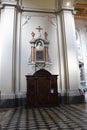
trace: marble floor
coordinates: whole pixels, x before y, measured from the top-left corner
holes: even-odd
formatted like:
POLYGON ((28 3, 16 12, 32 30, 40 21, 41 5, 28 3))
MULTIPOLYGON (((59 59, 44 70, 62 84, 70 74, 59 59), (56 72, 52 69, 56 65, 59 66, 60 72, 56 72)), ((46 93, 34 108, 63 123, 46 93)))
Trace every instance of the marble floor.
POLYGON ((62 105, 58 107, 54 107, 46 108, 48 107, 40 108, 30 108, 28 109, 20 107, 19 108, 5 109, 0 109, 0 130, 87 130, 87 104, 79 104, 75 105, 62 105))

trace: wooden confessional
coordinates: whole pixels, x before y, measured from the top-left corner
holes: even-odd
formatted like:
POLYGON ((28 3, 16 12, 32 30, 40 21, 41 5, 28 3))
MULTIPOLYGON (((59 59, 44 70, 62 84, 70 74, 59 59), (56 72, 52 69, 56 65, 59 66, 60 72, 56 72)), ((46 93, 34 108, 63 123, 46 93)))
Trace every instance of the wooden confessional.
POLYGON ((27 106, 55 106, 59 104, 58 101, 58 97, 57 82, 57 75, 53 75, 44 69, 42 69, 34 73, 34 75, 26 75, 27 85, 27 95, 26 93, 27 97, 26 95, 27 99, 27 106))

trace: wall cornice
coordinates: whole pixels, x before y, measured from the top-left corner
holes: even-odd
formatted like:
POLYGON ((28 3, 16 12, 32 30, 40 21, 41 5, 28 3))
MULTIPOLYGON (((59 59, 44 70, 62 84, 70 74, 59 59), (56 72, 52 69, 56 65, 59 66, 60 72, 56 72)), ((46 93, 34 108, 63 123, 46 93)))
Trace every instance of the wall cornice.
POLYGON ((16 3, 8 3, 10 4, 6 3, 1 3, 0 5, 0 9, 4 9, 6 6, 11 7, 15 7, 17 10, 22 11, 20 6, 16 3))
POLYGON ((10 6, 14 7, 19 11, 24 12, 28 12, 41 13, 47 13, 54 14, 58 14, 63 11, 65 10, 69 11, 73 11, 75 9, 72 7, 62 7, 59 9, 54 10, 56 9, 48 9, 42 8, 44 9, 40 8, 39 9, 37 8, 31 8, 23 7, 20 5, 19 4, 17 1, 11 2, 13 1, 9 0, 9 2, 4 1, 6 2, 1 2, 0 7, 0 9, 4 9, 6 6, 10 6))

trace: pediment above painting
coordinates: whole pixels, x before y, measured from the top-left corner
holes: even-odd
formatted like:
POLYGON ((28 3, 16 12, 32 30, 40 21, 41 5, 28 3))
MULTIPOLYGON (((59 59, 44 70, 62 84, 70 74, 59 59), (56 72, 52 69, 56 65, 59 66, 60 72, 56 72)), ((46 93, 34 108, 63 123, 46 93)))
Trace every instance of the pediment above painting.
POLYGON ((35 38, 37 39, 33 39, 29 42, 32 44, 35 44, 37 46, 39 42, 42 46, 43 45, 49 44, 49 41, 47 39, 39 38, 35 38))
POLYGON ((45 77, 49 76, 47 77, 51 76, 51 73, 48 71, 44 69, 41 69, 37 71, 34 73, 35 78, 36 77, 47 76, 45 77))

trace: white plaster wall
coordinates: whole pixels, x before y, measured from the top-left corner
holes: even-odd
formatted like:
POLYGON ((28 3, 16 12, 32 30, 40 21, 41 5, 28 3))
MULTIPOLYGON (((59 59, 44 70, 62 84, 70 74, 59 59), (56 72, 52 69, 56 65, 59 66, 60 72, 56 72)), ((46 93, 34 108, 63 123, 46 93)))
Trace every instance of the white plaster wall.
POLYGON ((5 98, 6 95, 6 98, 12 98, 13 95, 11 94, 13 93, 12 90, 12 61, 13 51, 12 53, 13 49, 13 31, 14 15, 14 8, 12 7, 4 7, 6 8, 2 10, 1 13, 1 21, 2 37, 1 41, 2 41, 0 44, 2 52, 1 50, 1 54, 1 77, 0 77, 1 79, 0 86, 2 97, 3 98, 5 98))
POLYGON ((38 9, 36 8, 41 9, 55 9, 55 0, 43 0, 45 1, 41 0, 22 0, 22 6, 26 8, 32 9, 33 8, 38 9))
POLYGON ((82 46, 82 53, 83 57, 84 67, 85 71, 84 72, 86 84, 87 86, 87 27, 85 27, 81 29, 80 32, 80 38, 82 46))
MULTIPOLYGON (((37 37, 37 32, 36 27, 40 26, 44 29, 40 32, 42 33, 42 36, 45 31, 48 33, 48 39, 50 43, 49 46, 49 54, 52 65, 45 68, 53 74, 59 74, 60 78, 59 79, 59 88, 62 84, 62 89, 64 90, 66 89, 65 82, 66 78, 64 72, 65 74, 64 65, 64 61, 63 57, 64 53, 61 52, 65 49, 67 52, 68 64, 67 69, 68 71, 66 75, 68 75, 70 85, 70 89, 73 91, 77 89, 79 85, 79 75, 76 56, 74 43, 75 39, 74 33, 70 33, 75 31, 74 28, 73 18, 71 13, 66 12, 64 16, 64 20, 65 28, 64 27, 62 31, 64 31, 65 29, 67 47, 63 48, 63 46, 62 45, 58 46, 60 45, 64 37, 65 36, 61 37, 62 34, 60 30, 61 22, 60 24, 61 20, 59 19, 57 24, 56 17, 56 16, 51 14, 43 13, 30 13, 28 12, 18 13, 17 22, 17 34, 16 39, 14 39, 14 32, 16 25, 15 23, 14 25, 14 14, 15 16, 14 10, 15 12, 14 7, 4 7, 6 8, 2 10, 1 17, 1 26, 3 31, 2 32, 2 43, 0 44, 1 48, 2 51, 0 52, 1 56, 1 60, 0 58, 1 63, 0 68, 1 66, 0 73, 1 74, 0 81, 0 89, 2 94, 2 98, 12 98, 13 96, 13 88, 14 86, 15 88, 16 92, 16 94, 20 93, 21 94, 26 94, 26 79, 25 75, 29 74, 33 74, 35 72, 35 68, 29 65, 28 63, 31 53, 31 46, 29 42, 31 39, 31 32, 34 31, 36 35, 35 37, 37 37), (14 62, 14 51, 13 49, 14 45, 13 45, 16 40, 16 62, 14 62), (16 74, 14 78, 13 77, 14 68, 16 68, 16 74), (59 39, 58 40, 57 30, 60 34, 58 35, 62 38, 59 39), (15 80, 15 87, 14 85, 13 79, 16 78, 15 80), (57 29, 57 25, 58 23, 58 31, 57 29), (66 28, 69 26, 71 28, 66 28), (59 68, 61 65, 61 71, 60 68, 59 68), (62 60, 59 59, 63 58, 62 59, 62 60), (60 65, 59 63, 60 60, 60 65)), ((22 6, 29 6, 30 2, 29 0, 25 1, 23 0, 22 6)), ((53 7, 51 4, 49 8, 53 7)), ((42 2, 41 4, 40 2, 41 6, 42 8, 42 2)), ((45 2, 43 6, 44 7, 45 6, 45 2)), ((47 4, 46 9, 48 6, 47 4)), ((51 3, 52 5, 52 0, 51 3)))
POLYGON ((86 86, 87 84, 87 20, 83 19, 78 19, 80 20, 76 19, 75 21, 76 29, 78 30, 80 43, 81 47, 82 52, 81 50, 82 59, 84 63, 84 71, 86 86))
POLYGON ((49 46, 49 54, 52 64, 50 67, 46 68, 49 71, 53 74, 59 74, 58 67, 58 54, 57 37, 57 33, 56 35, 57 28, 56 23, 56 19, 55 15, 43 14, 27 13, 23 13, 22 16, 22 22, 21 29, 22 27, 21 32, 22 30, 21 37, 21 67, 20 65, 21 69, 20 72, 21 76, 20 83, 21 81, 20 87, 21 87, 20 91, 23 92, 27 91, 26 90, 26 80, 25 75, 29 74, 33 74, 35 72, 35 68, 30 65, 28 65, 29 60, 31 53, 31 46, 29 42, 32 38, 31 36, 31 32, 34 31, 36 35, 34 36, 37 37, 38 30, 37 32, 36 28, 39 26, 40 26, 44 29, 40 32, 42 33, 42 37, 43 37, 43 33, 46 31, 48 34, 48 39, 50 43, 49 46), (28 17, 28 21, 27 19, 28 17))
POLYGON ((27 13, 18 13, 17 18, 17 25, 15 23, 15 11, 14 7, 4 7, 6 8, 2 10, 1 15, 1 24, 2 30, 1 35, 2 33, 2 38, 0 41, 2 41, 0 45, 1 52, 0 53, 0 62, 1 60, 0 68, 0 88, 2 96, 2 100, 4 98, 14 98, 15 94, 18 96, 18 94, 26 94, 26 80, 25 75, 28 74, 33 74, 35 71, 35 67, 33 67, 28 64, 31 53, 31 46, 29 42, 31 39, 31 33, 33 30, 36 34, 36 38, 37 36, 37 32, 36 27, 41 26, 43 29, 41 33, 43 38, 43 33, 46 31, 48 34, 48 39, 50 43, 49 46, 49 55, 52 65, 45 68, 53 74, 59 74, 58 59, 58 51, 57 34, 56 15, 46 14, 27 13), (17 30, 16 39, 15 36, 15 31, 16 25, 17 26, 17 30), (14 59, 15 57, 16 54, 16 60, 14 59), (16 45, 15 44, 16 41, 16 45))

